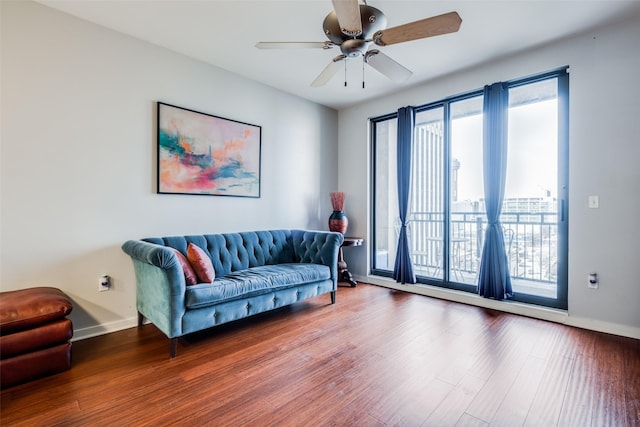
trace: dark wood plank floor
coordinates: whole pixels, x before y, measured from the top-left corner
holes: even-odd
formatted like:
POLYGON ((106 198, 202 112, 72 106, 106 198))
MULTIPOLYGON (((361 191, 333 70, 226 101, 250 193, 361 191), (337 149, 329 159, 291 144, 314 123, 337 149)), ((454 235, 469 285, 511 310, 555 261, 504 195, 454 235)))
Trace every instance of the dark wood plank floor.
POLYGON ((73 343, 73 368, 67 372, 2 391, 0 425, 20 425, 98 425, 121 426, 128 425, 379 426, 640 426, 640 341, 565 326, 461 304, 361 284, 356 288, 339 288, 337 304, 331 306, 328 295, 217 328, 180 340, 177 359, 168 359, 168 340, 152 324, 73 343))

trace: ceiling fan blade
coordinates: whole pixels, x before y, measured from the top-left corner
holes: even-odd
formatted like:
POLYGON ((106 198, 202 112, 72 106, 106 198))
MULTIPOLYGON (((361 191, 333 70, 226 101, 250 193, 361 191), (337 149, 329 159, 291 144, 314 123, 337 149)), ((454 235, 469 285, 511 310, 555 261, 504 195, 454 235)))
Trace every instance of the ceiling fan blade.
POLYGON ((344 55, 339 55, 334 58, 316 78, 311 84, 312 87, 317 87, 325 85, 336 73, 340 67, 340 62, 347 57, 344 55))
POLYGON ((364 59, 366 63, 393 81, 398 82, 404 82, 412 76, 412 72, 388 56, 376 49, 366 52, 364 59))
POLYGON ((323 42, 260 42, 256 43, 255 47, 259 49, 287 49, 292 48, 296 49, 305 48, 317 48, 328 49, 334 46, 333 42, 327 41, 323 42))
POLYGON ((362 34, 362 27, 360 11, 360 7, 357 0, 332 0, 337 19, 341 30, 346 35, 355 37, 362 34))
POLYGON ((462 20, 456 11, 405 24, 383 30, 376 33, 373 37, 374 44, 384 46, 424 38, 455 32, 459 30, 462 20))

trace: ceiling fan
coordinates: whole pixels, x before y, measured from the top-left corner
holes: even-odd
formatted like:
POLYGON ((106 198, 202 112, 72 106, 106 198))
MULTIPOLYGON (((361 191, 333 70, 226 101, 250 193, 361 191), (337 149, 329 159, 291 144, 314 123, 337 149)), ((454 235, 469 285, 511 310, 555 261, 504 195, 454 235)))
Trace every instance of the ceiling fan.
POLYGON ((323 24, 324 33, 329 40, 322 42, 258 42, 255 46, 260 49, 307 48, 330 49, 338 45, 342 53, 334 58, 310 85, 316 87, 324 85, 333 77, 340 67, 340 63, 349 58, 363 57, 363 61, 393 81, 400 82, 407 80, 412 74, 412 72, 376 48, 370 49, 373 45, 380 47, 449 33, 457 32, 462 21, 457 12, 450 12, 386 29, 387 21, 386 16, 377 8, 365 4, 359 4, 358 0, 332 0, 334 10, 325 17, 323 24))

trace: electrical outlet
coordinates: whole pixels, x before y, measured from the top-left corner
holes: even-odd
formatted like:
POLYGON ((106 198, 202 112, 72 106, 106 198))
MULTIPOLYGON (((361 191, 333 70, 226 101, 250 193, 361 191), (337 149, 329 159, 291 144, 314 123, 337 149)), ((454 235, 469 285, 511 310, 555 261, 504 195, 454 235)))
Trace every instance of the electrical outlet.
POLYGON ((591 195, 590 197, 589 195, 588 202, 589 208, 594 209, 598 209, 599 207, 599 196, 595 195, 591 195))
POLYGON ((111 279, 108 275, 104 275, 99 277, 99 290, 100 292, 107 291, 110 289, 111 285, 111 279))
POLYGON ((598 289, 599 285, 599 279, 597 273, 590 273, 588 276, 588 282, 587 284, 588 288, 593 289, 598 289))

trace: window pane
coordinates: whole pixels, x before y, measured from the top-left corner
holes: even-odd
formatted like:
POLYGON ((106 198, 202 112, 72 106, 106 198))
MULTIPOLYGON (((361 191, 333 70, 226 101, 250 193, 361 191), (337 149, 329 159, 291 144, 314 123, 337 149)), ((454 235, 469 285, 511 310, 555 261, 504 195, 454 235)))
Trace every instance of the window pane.
POLYGON ((375 244, 375 256, 373 264, 373 269, 393 271, 397 247, 398 217, 399 219, 396 178, 397 118, 374 122, 375 154, 374 188, 375 192, 374 196, 375 244))
POLYGON ((443 235, 444 213, 444 165, 445 153, 444 122, 444 107, 439 107, 416 113, 416 120, 412 160, 411 218, 410 229, 410 241, 416 275, 443 279, 443 235))
POLYGON ((558 203, 558 129, 557 78, 512 88, 509 92, 509 142, 506 187, 501 221, 505 230, 505 246, 510 267, 514 292, 553 298, 557 298, 558 203))
POLYGON ((451 199, 450 233, 449 250, 450 280, 475 286, 482 247, 484 228, 486 221, 482 165, 482 134, 483 118, 482 114, 483 102, 482 95, 456 102, 451 104, 451 199))

